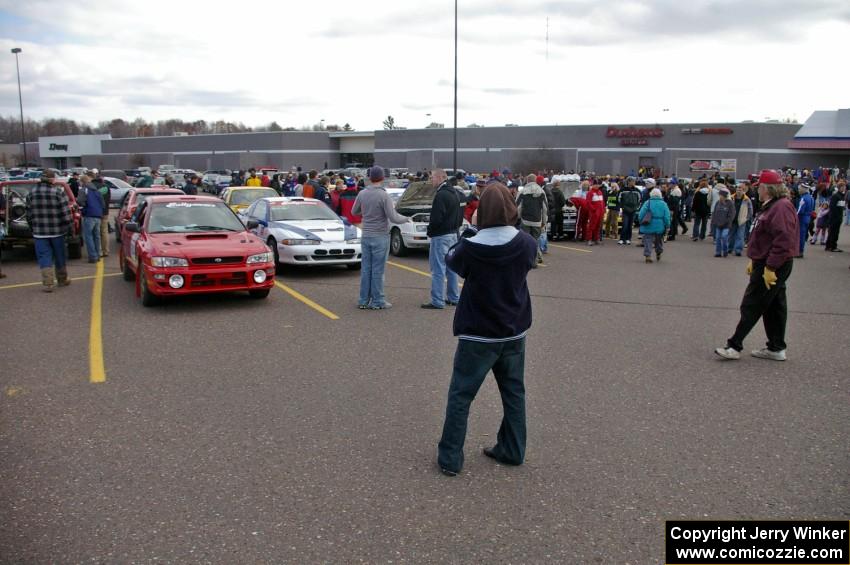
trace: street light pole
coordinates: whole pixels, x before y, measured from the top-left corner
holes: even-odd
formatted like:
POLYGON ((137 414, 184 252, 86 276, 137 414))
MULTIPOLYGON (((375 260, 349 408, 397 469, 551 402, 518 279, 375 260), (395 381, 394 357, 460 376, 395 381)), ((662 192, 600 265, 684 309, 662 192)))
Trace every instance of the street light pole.
POLYGON ((28 161, 26 151, 26 146, 24 122, 22 103, 22 99, 18 54, 22 52, 21 48, 14 48, 10 51, 15 55, 16 61, 16 65, 19 96, 19 101, 21 121, 21 127, 22 143, 24 162, 24 167, 26 167, 28 161))
POLYGON ((458 2, 455 0, 454 5, 454 76, 454 113, 453 136, 453 169, 456 175, 457 171, 457 96, 458 82, 457 78, 458 64, 458 2))

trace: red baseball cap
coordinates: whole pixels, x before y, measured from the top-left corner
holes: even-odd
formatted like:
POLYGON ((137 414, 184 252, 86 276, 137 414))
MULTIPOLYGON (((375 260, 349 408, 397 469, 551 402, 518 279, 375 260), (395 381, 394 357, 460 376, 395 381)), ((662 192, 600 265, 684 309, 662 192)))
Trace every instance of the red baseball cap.
POLYGON ((766 169, 761 171, 759 176, 758 183, 761 184, 782 184, 783 180, 781 175, 778 171, 770 169, 766 169))
POLYGON ((545 181, 545 178, 542 176, 538 175, 536 178, 536 184, 541 185, 543 185, 545 181))

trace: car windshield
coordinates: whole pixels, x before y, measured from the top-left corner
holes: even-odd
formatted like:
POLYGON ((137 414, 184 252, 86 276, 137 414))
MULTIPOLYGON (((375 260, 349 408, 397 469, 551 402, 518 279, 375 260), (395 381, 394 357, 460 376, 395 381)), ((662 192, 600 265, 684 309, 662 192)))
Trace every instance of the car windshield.
POLYGON ((326 220, 335 220, 339 221, 339 217, 330 210, 325 204, 318 202, 286 202, 288 203, 273 204, 271 210, 271 217, 272 221, 293 221, 326 220))
POLYGON ((230 204, 235 205, 248 205, 261 198, 272 197, 276 197, 277 195, 276 190, 268 188, 270 189, 252 189, 234 190, 230 197, 230 204))
POLYGON ((120 179, 110 177, 108 181, 112 182, 115 187, 121 189, 129 189, 133 187, 129 184, 120 179))
POLYGON ((7 195, 12 192, 18 193, 21 197, 24 197, 37 185, 33 183, 34 184, 11 184, 4 186, 3 193, 7 195))
POLYGON ((164 233, 206 231, 244 231, 244 227, 231 210, 221 203, 205 202, 169 202, 155 205, 151 211, 148 226, 148 233, 164 233))

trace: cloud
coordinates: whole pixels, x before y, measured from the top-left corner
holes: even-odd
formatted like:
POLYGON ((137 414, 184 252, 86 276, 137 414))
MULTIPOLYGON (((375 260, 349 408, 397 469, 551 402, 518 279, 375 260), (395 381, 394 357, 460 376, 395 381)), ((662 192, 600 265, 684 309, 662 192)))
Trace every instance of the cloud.
MULTIPOLYGON (((21 68, 25 115, 37 118, 60 115, 92 123, 113 118, 230 120, 253 124, 299 125, 320 120, 377 128, 388 113, 408 125, 428 119, 446 123, 452 120, 453 11, 451 2, 411 4, 386 0, 362 0, 355 6, 341 0, 306 3, 278 3, 244 0, 237 11, 219 4, 152 0, 141 3, 124 0, 0 0, 0 49, 22 46, 21 68)), ((850 24, 850 2, 843 0, 611 0, 465 0, 459 4, 460 123, 641 123, 661 119, 716 121, 791 115, 804 119, 811 111, 847 105, 841 94, 850 90, 850 75, 838 69, 825 89, 788 88, 772 92, 768 101, 760 89, 729 90, 690 87, 701 79, 719 77, 731 85, 750 84, 752 69, 777 78, 790 69, 805 69, 816 59, 821 68, 843 69, 850 24)), ((0 83, 0 113, 17 113, 17 84, 9 80, 0 83)), ((0 57, 0 76, 14 77, 14 57, 0 57)))

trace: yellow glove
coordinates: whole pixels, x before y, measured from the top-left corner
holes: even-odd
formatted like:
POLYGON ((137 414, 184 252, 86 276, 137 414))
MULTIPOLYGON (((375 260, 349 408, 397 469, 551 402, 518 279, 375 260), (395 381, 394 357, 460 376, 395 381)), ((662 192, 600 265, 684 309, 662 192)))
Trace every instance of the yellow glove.
POLYGON ((765 268, 763 273, 763 277, 766 286, 769 291, 772 286, 776 286, 777 278, 776 272, 766 267, 765 268))
POLYGON ((748 266, 747 264, 746 271, 747 275, 751 275, 753 271, 753 262, 751 261, 749 261, 748 266))

